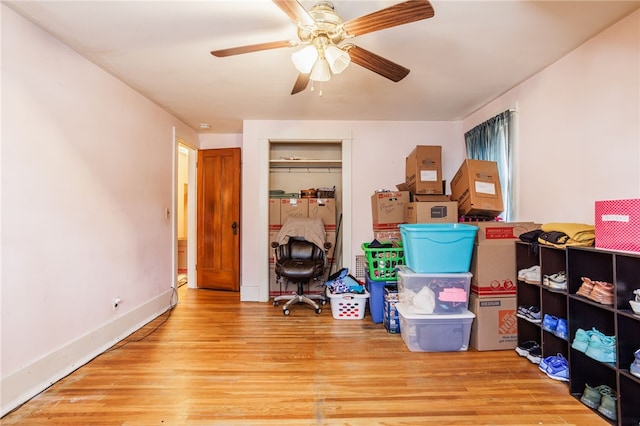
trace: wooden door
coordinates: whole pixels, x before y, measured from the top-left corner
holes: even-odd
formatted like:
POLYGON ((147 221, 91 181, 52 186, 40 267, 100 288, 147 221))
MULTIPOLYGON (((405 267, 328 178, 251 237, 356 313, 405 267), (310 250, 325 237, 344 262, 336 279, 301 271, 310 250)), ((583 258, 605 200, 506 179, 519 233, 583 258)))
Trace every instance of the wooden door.
POLYGON ((241 164, 239 147, 226 149, 198 150, 197 180, 197 287, 220 290, 239 291, 240 261, 240 170, 241 164))

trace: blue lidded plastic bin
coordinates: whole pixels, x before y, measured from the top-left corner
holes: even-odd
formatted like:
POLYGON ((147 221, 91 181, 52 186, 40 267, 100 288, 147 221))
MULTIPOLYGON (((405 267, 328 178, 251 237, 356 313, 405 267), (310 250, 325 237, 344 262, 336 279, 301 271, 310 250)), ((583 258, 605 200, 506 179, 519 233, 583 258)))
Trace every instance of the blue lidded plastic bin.
POLYGON ((398 281, 373 281, 370 277, 368 272, 365 277, 365 283, 367 291, 370 293, 369 304, 370 315, 373 323, 383 323, 384 305, 384 288, 391 285, 396 286, 398 281))
POLYGON ((443 224, 399 224, 405 254, 405 264, 416 273, 456 273, 469 272, 475 239, 479 227, 471 225, 457 223, 443 224))

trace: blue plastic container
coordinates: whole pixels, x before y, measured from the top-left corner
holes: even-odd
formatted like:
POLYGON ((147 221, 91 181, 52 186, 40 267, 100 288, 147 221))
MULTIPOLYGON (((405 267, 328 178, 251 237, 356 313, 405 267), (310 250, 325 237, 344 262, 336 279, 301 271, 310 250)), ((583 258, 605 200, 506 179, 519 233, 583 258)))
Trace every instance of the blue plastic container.
POLYGON ((479 227, 471 225, 457 223, 453 224, 399 224, 405 253, 405 264, 416 273, 456 273, 469 272, 475 238, 479 227))
POLYGON ((383 323, 384 305, 384 288, 387 286, 396 286, 398 281, 373 281, 367 272, 365 279, 365 285, 367 290, 370 294, 369 301, 369 305, 370 315, 373 323, 383 323))

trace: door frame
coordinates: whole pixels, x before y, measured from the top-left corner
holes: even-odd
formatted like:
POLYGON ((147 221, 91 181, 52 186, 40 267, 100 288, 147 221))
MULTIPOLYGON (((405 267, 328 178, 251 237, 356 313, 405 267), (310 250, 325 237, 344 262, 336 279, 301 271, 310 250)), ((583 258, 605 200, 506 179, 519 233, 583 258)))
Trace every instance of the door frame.
MULTIPOLYGON (((269 189, 269 169, 270 141, 300 142, 319 143, 317 142, 335 141, 341 143, 342 171, 342 220, 341 229, 342 265, 355 265, 355 257, 352 247, 352 150, 353 139, 350 133, 338 132, 334 134, 328 131, 324 138, 317 135, 310 137, 306 131, 300 136, 296 130, 292 133, 286 131, 280 135, 275 134, 271 137, 257 138, 259 177, 257 186, 258 196, 258 203, 268 207, 269 189)), ((257 226, 258 232, 257 245, 258 249, 255 263, 262 266, 257 269, 257 285, 248 285, 242 279, 243 268, 241 268, 241 301, 257 301, 266 302, 270 301, 269 292, 269 260, 271 253, 268 243, 268 208, 259 210, 257 226)))
POLYGON ((179 204, 178 195, 179 175, 178 166, 181 145, 188 150, 188 179, 187 183, 188 187, 187 239, 187 272, 188 280, 187 284, 188 288, 197 288, 196 261, 195 255, 197 244, 196 189, 197 181, 196 176, 197 154, 197 148, 188 141, 175 134, 175 127, 174 130, 173 195, 172 246, 173 259, 172 264, 173 271, 172 276, 172 287, 177 289, 178 273, 178 261, 177 257, 178 243, 178 202, 179 204))

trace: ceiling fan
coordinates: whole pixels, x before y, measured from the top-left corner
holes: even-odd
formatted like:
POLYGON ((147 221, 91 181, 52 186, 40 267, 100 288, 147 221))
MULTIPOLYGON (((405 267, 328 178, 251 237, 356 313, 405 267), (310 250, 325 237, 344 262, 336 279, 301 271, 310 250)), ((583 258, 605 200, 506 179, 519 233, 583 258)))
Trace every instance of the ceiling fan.
POLYGON ((352 62, 395 82, 402 80, 410 70, 389 60, 346 41, 360 35, 433 17, 435 11, 428 0, 408 0, 360 17, 345 21, 336 13, 332 3, 323 1, 315 5, 308 11, 296 0, 272 0, 297 26, 298 40, 286 40, 269 42, 211 51, 215 57, 224 57, 278 48, 306 46, 292 54, 292 60, 299 73, 291 94, 295 94, 304 90, 311 81, 328 81, 333 74, 339 74, 352 62))

